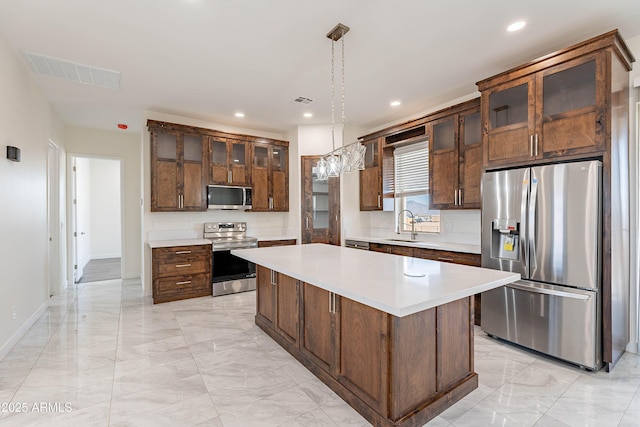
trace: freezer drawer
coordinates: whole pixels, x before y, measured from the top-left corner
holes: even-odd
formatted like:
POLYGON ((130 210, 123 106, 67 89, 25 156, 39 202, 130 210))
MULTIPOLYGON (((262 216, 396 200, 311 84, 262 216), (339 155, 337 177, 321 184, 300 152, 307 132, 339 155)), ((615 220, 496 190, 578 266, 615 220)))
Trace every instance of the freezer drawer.
POLYGON ((550 355, 590 369, 599 369, 601 364, 601 351, 600 342, 598 296, 597 292, 521 281, 483 293, 481 309, 482 314, 481 327, 487 333, 506 340, 550 355))

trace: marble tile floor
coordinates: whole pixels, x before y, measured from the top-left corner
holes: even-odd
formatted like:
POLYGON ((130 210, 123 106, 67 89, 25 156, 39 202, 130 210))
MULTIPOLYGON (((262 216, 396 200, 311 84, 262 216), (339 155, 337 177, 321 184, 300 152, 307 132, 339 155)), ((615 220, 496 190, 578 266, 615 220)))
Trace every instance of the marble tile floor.
MULTIPOLYGON (((104 281, 101 286, 77 284, 62 295, 52 298, 50 307, 0 363, 0 426, 281 426, 368 426, 366 421, 254 325, 255 293, 250 292, 213 298, 209 297, 153 305, 148 297, 142 296, 140 284, 125 284, 120 280, 104 281)), ((640 356, 627 353, 612 372, 590 373, 490 339, 476 328, 475 361, 480 387, 430 422, 427 426, 640 426, 640 356)))

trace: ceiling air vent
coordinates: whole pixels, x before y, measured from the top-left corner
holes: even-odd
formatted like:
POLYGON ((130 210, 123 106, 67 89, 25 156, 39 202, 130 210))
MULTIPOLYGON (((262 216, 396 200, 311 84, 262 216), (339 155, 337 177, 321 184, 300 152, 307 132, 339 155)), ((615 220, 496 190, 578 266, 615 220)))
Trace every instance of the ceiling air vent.
POLYGON ((313 100, 305 97, 299 97, 294 100, 294 101, 300 103, 305 104, 309 104, 314 101, 313 100))
POLYGON ((120 90, 120 72, 104 69, 82 64, 29 52, 23 51, 22 53, 34 71, 39 74, 56 77, 89 85, 116 90, 120 90))

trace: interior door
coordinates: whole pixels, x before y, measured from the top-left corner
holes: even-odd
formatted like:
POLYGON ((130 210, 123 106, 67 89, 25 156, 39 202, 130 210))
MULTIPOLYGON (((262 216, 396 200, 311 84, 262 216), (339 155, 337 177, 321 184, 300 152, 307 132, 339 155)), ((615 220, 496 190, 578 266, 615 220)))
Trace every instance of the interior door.
POLYGON ((317 180, 316 165, 321 156, 302 156, 302 163, 302 243, 324 243, 336 245, 340 245, 340 177, 330 178, 326 181, 317 180))

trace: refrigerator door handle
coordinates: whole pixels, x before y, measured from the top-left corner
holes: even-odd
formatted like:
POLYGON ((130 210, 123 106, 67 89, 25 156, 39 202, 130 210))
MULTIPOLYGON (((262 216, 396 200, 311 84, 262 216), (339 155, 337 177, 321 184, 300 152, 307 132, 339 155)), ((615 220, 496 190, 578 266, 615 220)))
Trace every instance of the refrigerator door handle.
POLYGON ((536 251, 536 215, 538 183, 538 179, 532 173, 531 182, 531 188, 529 202, 528 225, 528 243, 530 254, 530 260, 531 264, 529 277, 533 277, 533 270, 537 268, 536 251))
POLYGON ((527 241, 528 237, 527 232, 527 206, 529 190, 530 171, 529 169, 525 171, 522 186, 521 208, 520 217, 522 222, 521 226, 520 243, 521 263, 523 271, 521 273, 523 278, 529 278, 529 266, 528 245, 527 241))
POLYGON ((563 297, 582 300, 587 300, 591 296, 582 294, 574 293, 543 288, 533 286, 525 285, 515 283, 511 283, 504 286, 516 289, 531 292, 550 295, 563 297))

